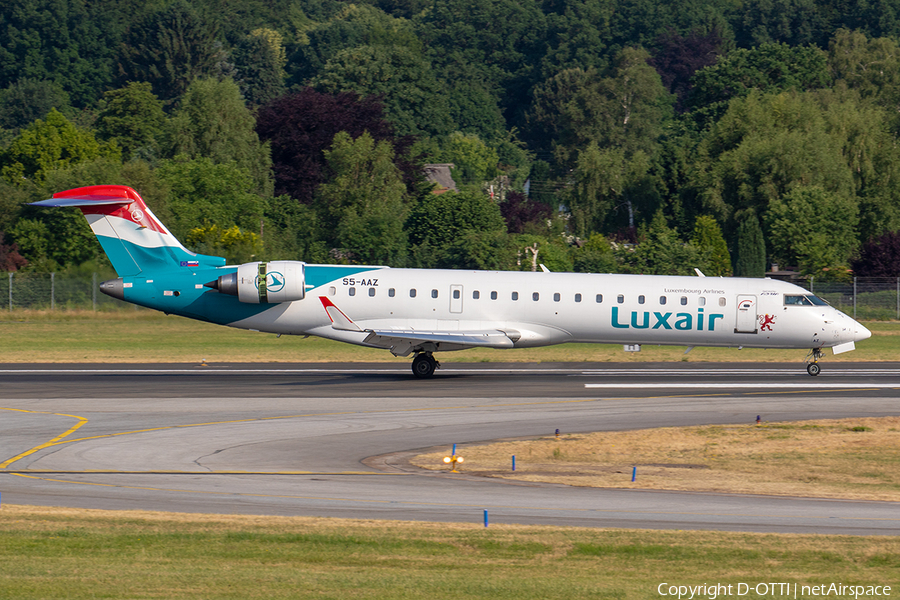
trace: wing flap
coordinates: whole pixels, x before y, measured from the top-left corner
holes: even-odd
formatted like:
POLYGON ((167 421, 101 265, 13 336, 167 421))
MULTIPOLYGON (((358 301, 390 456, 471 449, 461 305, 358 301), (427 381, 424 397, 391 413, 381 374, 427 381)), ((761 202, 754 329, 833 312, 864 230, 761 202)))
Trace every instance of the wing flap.
POLYGON ((508 333, 498 330, 470 331, 428 331, 406 330, 373 330, 367 329, 368 334, 364 341, 370 345, 390 349, 393 354, 399 356, 406 356, 415 351, 423 350, 434 351, 441 350, 445 351, 462 349, 474 347, 513 348, 515 343, 508 333))

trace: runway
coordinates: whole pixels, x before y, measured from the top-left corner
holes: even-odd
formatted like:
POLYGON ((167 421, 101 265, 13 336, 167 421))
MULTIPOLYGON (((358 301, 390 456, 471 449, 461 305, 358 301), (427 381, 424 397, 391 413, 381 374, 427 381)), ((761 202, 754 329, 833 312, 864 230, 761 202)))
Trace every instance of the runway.
POLYGON ((824 363, 821 376, 809 378, 801 364, 446 364, 431 381, 415 380, 405 362, 361 365, 0 365, 0 502, 89 508, 479 522, 487 509, 492 523, 521 523, 587 526, 900 535, 900 504, 760 496, 596 489, 514 482, 421 471, 406 464, 406 457, 425 448, 472 445, 494 439, 549 435, 559 428, 564 433, 700 424, 753 422, 759 414, 765 421, 897 415, 900 363, 824 363))

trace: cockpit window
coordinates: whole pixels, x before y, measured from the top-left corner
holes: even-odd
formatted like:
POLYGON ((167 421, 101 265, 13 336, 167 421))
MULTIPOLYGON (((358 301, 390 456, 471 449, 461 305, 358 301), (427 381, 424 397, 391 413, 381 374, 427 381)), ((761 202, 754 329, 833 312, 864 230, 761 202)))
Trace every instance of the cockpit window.
POLYGON ((811 294, 805 295, 784 295, 784 305, 815 306, 826 306, 827 302, 816 296, 811 294))

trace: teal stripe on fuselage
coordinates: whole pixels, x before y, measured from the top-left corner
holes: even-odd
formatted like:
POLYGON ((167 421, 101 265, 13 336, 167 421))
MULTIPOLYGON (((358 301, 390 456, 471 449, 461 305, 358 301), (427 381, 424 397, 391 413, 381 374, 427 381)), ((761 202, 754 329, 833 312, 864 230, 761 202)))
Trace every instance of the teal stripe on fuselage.
MULTIPOLYGON (((261 304, 241 303, 236 296, 224 294, 203 285, 236 271, 236 267, 222 268, 182 267, 143 273, 139 276, 123 277, 124 289, 125 300, 139 305, 173 314, 225 325, 251 317, 278 306, 278 304, 261 304)), ((357 273, 376 270, 370 267, 335 265, 306 265, 305 270, 307 288, 320 287, 357 273)), ((307 301, 313 300, 307 296, 307 301)))

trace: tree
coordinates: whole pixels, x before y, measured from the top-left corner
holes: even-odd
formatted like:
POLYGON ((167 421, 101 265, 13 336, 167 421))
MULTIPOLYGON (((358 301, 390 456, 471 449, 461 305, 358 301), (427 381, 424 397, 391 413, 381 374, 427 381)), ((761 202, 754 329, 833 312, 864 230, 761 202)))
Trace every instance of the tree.
POLYGON ((181 96, 195 78, 212 75, 223 56, 218 39, 218 27, 214 21, 201 15, 187 0, 173 0, 147 15, 133 26, 122 48, 123 62, 126 78, 132 81, 147 81, 151 83, 156 94, 165 101, 171 101, 181 96))
POLYGON ((69 95, 57 84, 51 81, 23 78, 10 85, 0 92, 0 128, 18 130, 24 128, 36 120, 45 118, 51 109, 56 109, 61 112, 66 112, 70 107, 69 95))
POLYGON ((153 157, 157 153, 158 141, 161 136, 166 119, 161 102, 152 92, 152 86, 147 82, 133 82, 120 89, 104 93, 105 106, 98 115, 97 124, 97 134, 101 139, 114 141, 122 150, 124 156, 128 158, 141 155, 153 157))
POLYGON ((535 100, 530 116, 531 123, 549 133, 557 163, 564 168, 569 168, 578 153, 591 142, 596 142, 599 148, 619 148, 629 156, 640 150, 652 156, 664 123, 672 114, 672 96, 666 92, 656 71, 646 63, 649 55, 642 49, 626 48, 617 54, 613 67, 605 77, 593 70, 572 69, 562 72, 534 89, 535 100))
POLYGON ((364 133, 354 140, 345 132, 340 132, 335 136, 332 148, 323 153, 331 175, 317 190, 315 204, 323 225, 327 242, 357 264, 385 264, 403 267, 406 259, 406 233, 403 228, 407 212, 406 191, 401 174, 393 162, 393 148, 388 141, 375 142, 371 135, 364 133))
POLYGON ((692 77, 699 69, 713 65, 720 53, 723 43, 720 33, 716 28, 705 34, 695 30, 685 37, 670 28, 666 33, 658 36, 650 63, 657 71, 665 88, 676 97, 675 109, 682 111, 690 91, 692 77))
POLYGON ((662 211, 658 211, 646 228, 642 228, 639 232, 639 242, 634 252, 627 255, 627 265, 633 273, 664 275, 693 275, 693 270, 699 262, 699 254, 696 248, 680 239, 676 231, 668 226, 662 211))
POLYGON ((178 239, 185 239, 189 231, 199 225, 207 226, 214 224, 224 230, 236 225, 243 231, 254 231, 260 228, 266 204, 264 198, 254 193, 256 187, 252 176, 247 170, 239 168, 234 163, 216 164, 211 158, 201 157, 193 159, 179 157, 175 159, 162 161, 155 173, 170 189, 166 203, 171 214, 171 231, 178 239))
POLYGON ((208 79, 196 79, 188 88, 168 124, 165 143, 166 156, 171 157, 182 155, 192 158, 205 157, 217 164, 233 163, 253 175, 258 193, 265 196, 271 195, 270 169, 271 164, 268 148, 261 143, 255 129, 255 120, 243 102, 238 86, 230 79, 208 79))
POLYGON ((24 79, 53 82, 68 93, 76 106, 84 106, 94 101, 114 77, 114 57, 119 44, 119 28, 114 25, 117 15, 106 0, 91 2, 73 2, 65 0, 7 0, 0 4, 0 88, 5 88, 24 79))
POLYGON ((496 176, 499 159, 497 152, 482 141, 477 135, 454 132, 445 141, 440 152, 441 160, 454 164, 452 171, 454 180, 459 184, 470 185, 480 188, 482 184, 496 176))
POLYGON ((433 268, 464 268, 470 264, 471 253, 466 250, 474 244, 480 245, 489 240, 489 246, 498 249, 504 245, 506 227, 498 206, 482 193, 468 192, 447 192, 439 195, 431 195, 421 200, 412 210, 406 224, 414 266, 433 268), (466 261, 459 260, 466 257, 466 261))
POLYGON ((752 89, 764 92, 774 92, 793 89, 801 91, 826 87, 831 83, 826 54, 821 50, 812 46, 792 47, 783 43, 764 43, 751 49, 738 48, 719 58, 716 64, 698 70, 694 75, 688 101, 689 108, 720 107, 733 98, 747 96, 752 89))
POLYGON ((28 261, 21 256, 18 251, 18 245, 14 243, 6 245, 4 233, 0 230, 0 271, 5 272, 14 272, 28 265, 28 261))
POLYGON ((408 47, 393 45, 362 46, 337 52, 310 82, 316 89, 327 93, 354 92, 363 97, 370 96, 380 97, 386 116, 399 135, 441 135, 449 133, 451 126, 449 111, 444 89, 438 82, 429 63, 416 51, 408 47))
POLYGON ((185 238, 185 242, 188 247, 201 254, 224 257, 228 264, 239 264, 261 259, 263 245, 259 235, 250 231, 243 231, 235 225, 224 229, 213 223, 190 229, 185 238))
MULTIPOLYGON (((307 205, 312 201, 314 191, 326 178, 324 151, 330 148, 337 133, 343 130, 355 139, 367 131, 377 141, 389 140, 394 144, 396 154, 401 154, 407 147, 395 139, 393 128, 384 118, 381 103, 373 99, 360 99, 354 93, 325 94, 310 88, 304 88, 298 92, 281 97, 261 107, 257 115, 257 134, 270 144, 272 163, 275 179, 275 195, 288 195, 307 205)), ((403 176, 410 177, 406 171, 403 176)))
POLYGON ((580 249, 574 251, 574 262, 573 267, 575 272, 600 273, 613 273, 618 272, 618 267, 611 244, 602 234, 595 233, 588 238, 580 249))
POLYGON ((266 103, 284 94, 285 90, 285 69, 286 61, 284 44, 281 34, 274 30, 266 28, 260 28, 243 37, 233 50, 233 57, 237 74, 237 82, 248 104, 255 107, 266 103))
POLYGON ((797 186, 781 199, 772 203, 766 217, 771 233, 769 237, 774 257, 785 264, 798 264, 802 273, 816 276, 839 277, 846 273, 850 257, 856 248, 858 213, 858 207, 852 199, 840 196, 817 186, 797 186))
POLYGON ((422 45, 413 28, 413 24, 405 19, 392 17, 376 7, 363 4, 350 4, 342 7, 333 17, 306 28, 304 35, 290 59, 291 84, 307 85, 311 79, 321 73, 328 61, 340 52, 366 46, 404 46, 422 55, 422 45))
POLYGON ((850 262, 855 275, 863 277, 900 277, 900 231, 884 232, 880 237, 868 240, 860 249, 858 257, 850 262))
POLYGON ((754 210, 746 210, 736 216, 739 223, 736 233, 736 247, 734 269, 734 275, 740 277, 764 277, 766 270, 766 248, 763 233, 754 210))
POLYGON ((26 178, 40 182, 48 171, 65 167, 68 165, 104 157, 116 160, 120 160, 120 151, 114 142, 106 143, 98 142, 92 133, 78 128, 57 111, 52 108, 45 120, 37 120, 20 134, 0 156, 3 176, 10 182, 16 183, 26 178))
POLYGON ((553 211, 549 205, 530 199, 523 193, 515 190, 510 190, 499 206, 501 213, 507 224, 508 233, 525 233, 527 229, 546 229, 546 222, 552 218, 553 211))
POLYGON ((732 276, 731 258, 720 227, 714 218, 704 215, 696 217, 691 243, 699 252, 703 273, 708 276, 732 276))

